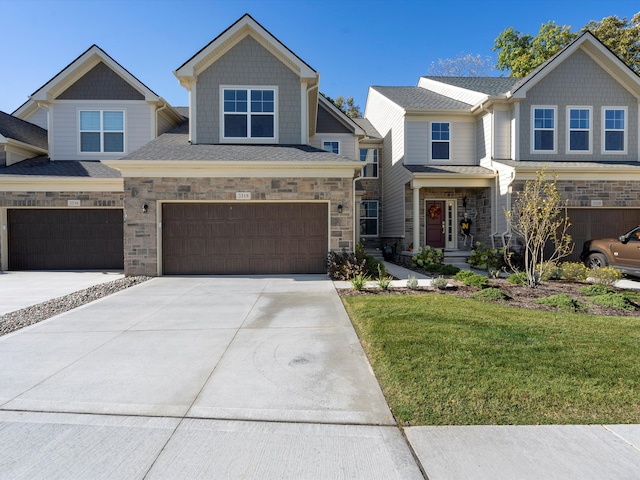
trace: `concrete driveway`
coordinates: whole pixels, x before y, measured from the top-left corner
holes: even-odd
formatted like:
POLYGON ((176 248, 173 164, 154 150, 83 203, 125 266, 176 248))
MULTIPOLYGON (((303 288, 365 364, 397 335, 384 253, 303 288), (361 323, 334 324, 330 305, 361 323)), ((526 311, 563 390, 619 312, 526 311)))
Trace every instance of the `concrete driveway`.
POLYGON ((48 300, 66 295, 99 284, 123 278, 123 271, 4 271, 0 273, 0 315, 22 309, 48 300))
POLYGON ((375 478, 423 478, 407 444, 397 427, 331 281, 321 275, 277 278, 191 277, 159 277, 0 339, 0 472, 8 478, 375 478))

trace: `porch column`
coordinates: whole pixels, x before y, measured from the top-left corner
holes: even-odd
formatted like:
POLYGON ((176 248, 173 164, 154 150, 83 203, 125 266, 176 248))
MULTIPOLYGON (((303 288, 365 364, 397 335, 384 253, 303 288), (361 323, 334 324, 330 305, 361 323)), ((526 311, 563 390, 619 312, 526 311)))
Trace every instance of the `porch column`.
POLYGON ((420 210, 419 197, 420 187, 413 187, 413 249, 414 253, 420 246, 420 210))

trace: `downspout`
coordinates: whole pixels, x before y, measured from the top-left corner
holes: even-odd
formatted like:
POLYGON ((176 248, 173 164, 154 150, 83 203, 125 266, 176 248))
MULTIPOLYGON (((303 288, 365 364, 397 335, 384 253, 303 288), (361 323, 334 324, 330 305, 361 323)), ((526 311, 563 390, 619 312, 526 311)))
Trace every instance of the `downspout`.
MULTIPOLYGON (((511 174, 511 178, 507 186, 507 208, 511 209, 510 208, 511 200, 510 195, 511 187, 515 179, 515 169, 511 174)), ((502 247, 506 247, 507 243, 505 239, 507 236, 511 236, 510 222, 507 219, 507 230, 500 235, 502 242, 502 247)))

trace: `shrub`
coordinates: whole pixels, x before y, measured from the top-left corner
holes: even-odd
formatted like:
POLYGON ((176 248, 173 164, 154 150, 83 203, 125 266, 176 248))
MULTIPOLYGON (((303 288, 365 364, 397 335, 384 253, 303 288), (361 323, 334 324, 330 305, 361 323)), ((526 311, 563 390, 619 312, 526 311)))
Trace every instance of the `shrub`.
POLYGON ((354 253, 348 253, 345 251, 339 253, 331 251, 328 255, 327 267, 328 273, 333 280, 348 280, 359 274, 365 273, 366 269, 366 259, 358 259, 354 253))
POLYGON ((431 284, 433 287, 439 290, 444 290, 446 289, 448 285, 448 280, 441 276, 440 277, 433 279, 432 278, 431 284))
POLYGON ((360 291, 365 287, 366 283, 366 282, 370 281, 370 277, 368 275, 361 273, 360 273, 350 278, 350 282, 355 291, 360 291))
POLYGON ((443 275, 447 275, 449 276, 457 274, 460 270, 459 268, 452 265, 442 264, 444 265, 439 265, 437 271, 434 273, 438 273, 443 275))
POLYGON ((597 284, 594 285, 582 287, 577 291, 582 294, 588 296, 595 296, 604 295, 612 292, 608 286, 597 284))
POLYGON ((536 265, 536 271, 539 272, 540 277, 540 281, 547 281, 551 279, 559 279, 561 274, 559 266, 554 262, 543 262, 543 263, 536 265))
POLYGON ((509 282, 516 285, 526 285, 527 283, 527 277, 526 272, 517 272, 510 274, 507 278, 508 282, 509 282))
POLYGON ((388 290, 390 286, 393 279, 394 278, 390 276, 385 273, 384 275, 382 270, 385 266, 378 266, 378 278, 377 283, 379 287, 383 290, 388 290))
POLYGON ((601 306, 608 307, 620 310, 625 310, 632 311, 636 309, 636 305, 623 295, 619 293, 608 292, 604 294, 594 296, 589 299, 591 303, 601 306))
POLYGON ((571 312, 577 312, 581 310, 585 310, 587 306, 583 303, 573 298, 566 294, 558 294, 536 300, 537 303, 558 308, 558 309, 571 312))
POLYGON ((589 270, 588 275, 589 279, 594 283, 604 285, 612 285, 622 277, 621 272, 612 267, 603 267, 589 270))
POLYGON ((497 272, 504 269, 505 265, 504 256, 504 249, 497 249, 486 246, 480 242, 476 242, 474 247, 468 260, 469 264, 476 268, 488 270, 493 276, 497 276, 497 272))
POLYGON ((413 275, 409 274, 411 275, 408 275, 407 284, 407 288, 414 290, 418 288, 418 282, 417 278, 413 275))
POLYGON ((490 301, 497 302, 509 300, 512 298, 507 294, 500 289, 493 287, 489 287, 491 288, 486 288, 472 294, 472 298, 482 301, 490 301))
POLYGON ((413 256, 412 261, 414 266, 422 268, 427 269, 427 266, 438 265, 442 265, 444 258, 444 254, 442 250, 434 248, 428 246, 418 248, 416 255, 413 256))
POLYGON ((560 271, 560 278, 563 280, 575 282, 583 282, 587 279, 589 270, 583 263, 579 262, 564 262, 559 265, 560 271))
POLYGON ((465 271, 461 271, 452 278, 460 281, 464 284, 468 286, 473 286, 482 289, 488 286, 489 282, 488 278, 483 275, 478 274, 471 272, 465 271))
POLYGON ((372 278, 378 278, 388 275, 384 264, 372 256, 367 254, 364 249, 364 242, 361 238, 361 240, 356 247, 355 255, 357 260, 360 262, 364 261, 364 272, 372 278))

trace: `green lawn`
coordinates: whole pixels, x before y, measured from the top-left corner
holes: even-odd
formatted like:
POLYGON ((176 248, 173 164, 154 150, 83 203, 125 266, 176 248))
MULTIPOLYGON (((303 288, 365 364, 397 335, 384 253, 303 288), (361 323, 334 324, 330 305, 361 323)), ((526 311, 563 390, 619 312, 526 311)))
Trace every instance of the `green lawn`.
POLYGON ((343 300, 393 413, 400 425, 538 424, 640 423, 640 317, 604 317, 582 314, 555 313, 514 308, 446 295, 426 294, 422 295, 370 296, 347 297, 343 300))

